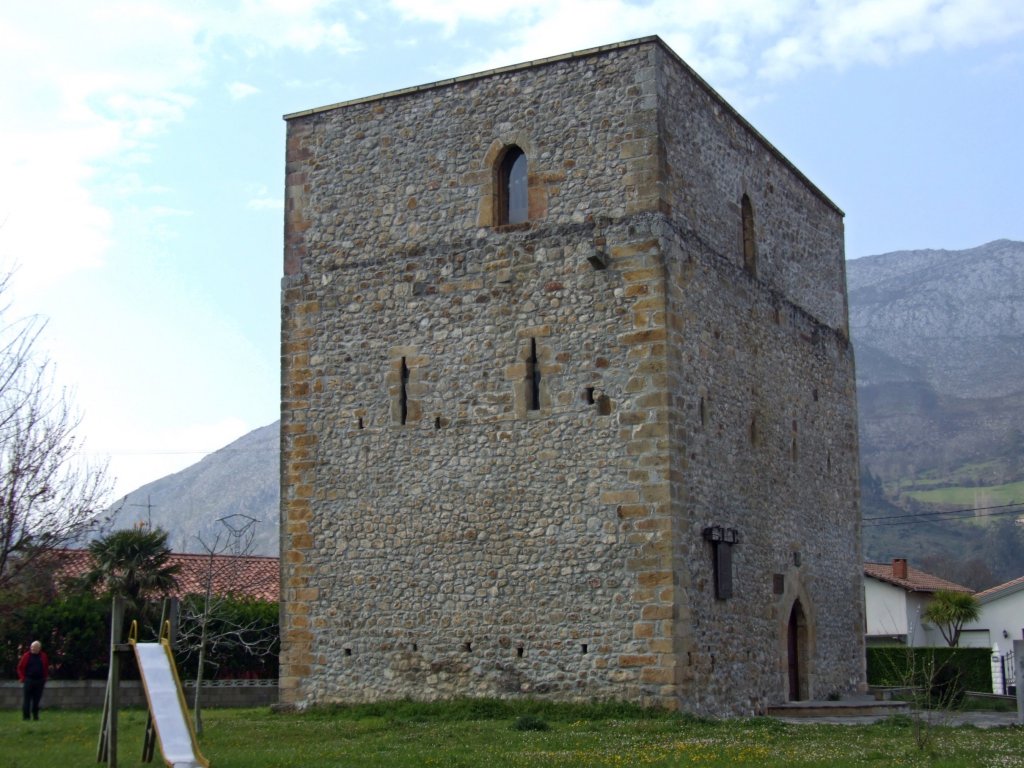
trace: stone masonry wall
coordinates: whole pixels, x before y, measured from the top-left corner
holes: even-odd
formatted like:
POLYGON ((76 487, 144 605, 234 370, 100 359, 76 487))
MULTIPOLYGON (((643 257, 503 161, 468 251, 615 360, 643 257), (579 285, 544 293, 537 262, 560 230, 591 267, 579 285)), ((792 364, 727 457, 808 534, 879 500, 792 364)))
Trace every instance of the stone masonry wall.
POLYGON ((815 692, 847 689, 858 681, 845 656, 860 637, 850 561, 858 557, 852 358, 845 340, 841 215, 730 112, 711 124, 675 115, 716 106, 660 41, 648 39, 292 116, 288 124, 285 273, 282 302, 282 703, 295 705, 401 697, 547 695, 563 698, 615 697, 703 712, 749 712, 786 697, 779 643, 792 601, 800 596, 816 633, 809 660, 815 692), (520 146, 529 157, 529 223, 494 227, 494 167, 507 144, 520 146), (700 530, 713 522, 740 528, 733 601, 709 598, 710 558, 700 530), (762 272, 752 279, 736 259, 739 187, 755 200, 762 272), (723 133, 746 138, 742 181, 717 151, 723 133), (786 197, 815 208, 789 216, 760 197, 766 177, 786 197), (539 408, 532 409, 532 371, 539 371, 539 408), (822 285, 801 274, 818 263, 822 285))
MULTIPOLYGON (((318 450, 310 484, 314 512, 302 531, 309 539, 300 564, 320 564, 304 587, 311 622, 316 700, 408 695, 553 691, 610 695, 641 673, 627 657, 647 648, 631 634, 644 609, 637 599, 638 579, 628 568, 660 535, 660 530, 620 531, 618 507, 654 493, 665 470, 641 465, 651 427, 623 395, 631 385, 640 399, 648 392, 646 377, 629 356, 648 357, 648 332, 622 333, 618 317, 634 303, 617 276, 611 284, 562 242, 580 235, 559 231, 506 235, 500 247, 423 253, 390 264, 402 275, 419 271, 439 292, 422 300, 387 300, 373 327, 343 333, 317 324, 310 356, 312 388, 323 391, 305 416, 318 450), (541 376, 541 409, 532 413, 521 406, 530 340, 535 341, 541 376), (408 369, 408 421, 402 426, 394 414, 402 359, 408 369), (441 275, 454 259, 474 266, 472 273, 446 280, 441 275)), ((329 286, 343 298, 317 300, 323 306, 351 306, 360 281, 340 279, 329 286)), ((613 245, 618 253, 638 246, 613 245)))
POLYGON ((790 609, 797 598, 810 616, 812 634, 805 672, 806 694, 820 698, 854 689, 863 678, 861 570, 854 363, 847 333, 842 214, 757 135, 731 116, 669 51, 662 51, 659 72, 661 150, 672 203, 671 225, 666 228, 672 441, 673 516, 678 522, 675 568, 680 588, 681 664, 702 709, 714 709, 726 700, 734 713, 756 712, 786 696, 788 681, 786 636, 790 609), (710 573, 711 546, 702 539, 703 528, 715 524, 739 530, 742 541, 733 547, 734 598, 716 601, 710 573), (753 203, 757 258, 754 274, 744 268, 740 199, 745 193, 753 203))
POLYGON ((856 445, 852 358, 845 338, 829 332, 800 311, 754 289, 744 272, 684 240, 673 253, 669 313, 672 381, 673 509, 678 521, 677 570, 686 602, 679 607, 688 667, 692 667, 693 695, 706 700, 705 710, 724 700, 738 714, 762 712, 766 704, 785 700, 788 668, 785 643, 789 612, 796 598, 812 616, 814 646, 810 659, 808 696, 819 698, 852 690, 862 678, 859 520, 856 497, 856 445), (710 547, 701 534, 710 524, 738 529, 741 541, 733 547, 733 598, 715 600, 710 547))
POLYGON ((687 68, 669 49, 660 49, 658 63, 658 92, 661 105, 659 133, 664 172, 664 190, 677 226, 699 240, 711 252, 742 268, 740 201, 744 193, 751 199, 756 226, 757 276, 761 289, 776 292, 827 326, 848 335, 842 212, 687 68))
POLYGON ((657 259, 648 221, 627 218, 656 203, 656 187, 639 178, 652 161, 638 151, 655 128, 652 48, 632 48, 521 71, 295 119, 289 124, 288 217, 283 337, 283 531, 285 615, 282 701, 298 703, 400 696, 533 693, 663 699, 661 667, 674 667, 675 657, 652 647, 651 622, 672 611, 668 520, 628 523, 629 505, 668 497, 664 402, 663 297, 646 284, 657 259), (492 149, 514 141, 529 154, 531 224, 524 227, 480 227, 492 203, 492 149), (539 411, 526 408, 527 365, 535 348, 541 376, 539 411), (596 271, 586 258, 600 249, 627 269, 596 271), (604 127, 580 130, 580 116, 602 114, 604 127), (406 424, 400 424, 402 370, 406 370, 406 424))

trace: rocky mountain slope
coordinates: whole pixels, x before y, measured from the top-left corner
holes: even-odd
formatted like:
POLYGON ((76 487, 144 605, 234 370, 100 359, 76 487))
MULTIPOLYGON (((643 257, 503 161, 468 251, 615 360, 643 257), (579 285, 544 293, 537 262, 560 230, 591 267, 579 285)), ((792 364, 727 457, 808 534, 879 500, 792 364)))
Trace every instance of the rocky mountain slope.
POLYGON ((277 555, 279 546, 279 423, 274 423, 253 431, 184 470, 147 484, 129 494, 112 507, 110 526, 116 529, 142 523, 160 527, 170 532, 169 543, 176 552, 204 552, 201 540, 211 545, 219 532, 225 541, 225 525, 217 521, 232 515, 244 515, 255 520, 254 554, 277 555))
POLYGON ((958 251, 930 250, 895 252, 847 262, 851 336, 856 350, 862 463, 885 480, 911 476, 930 470, 948 473, 966 464, 998 458, 998 466, 989 467, 986 482, 1005 482, 1014 471, 1011 455, 1020 440, 1024 399, 1024 243, 1001 239, 973 249, 958 251))

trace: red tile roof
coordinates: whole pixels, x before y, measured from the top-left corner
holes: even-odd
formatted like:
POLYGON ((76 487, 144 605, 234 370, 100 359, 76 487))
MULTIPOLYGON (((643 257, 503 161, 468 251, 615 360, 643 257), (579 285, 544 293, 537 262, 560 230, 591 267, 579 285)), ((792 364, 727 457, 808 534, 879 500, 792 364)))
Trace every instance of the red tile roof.
MULTIPOLYGON (((215 594, 232 594, 277 602, 279 598, 279 557, 214 555, 212 559, 213 582, 212 589, 215 594)), ((179 565, 180 569, 177 575, 178 589, 173 596, 181 597, 185 595, 205 593, 207 576, 211 563, 210 555, 173 553, 168 563, 179 565)), ((83 576, 90 569, 90 558, 88 550, 55 550, 50 554, 60 562, 56 572, 56 578, 73 578, 83 576)))
POLYGON ((976 593, 975 597, 981 602, 985 602, 1005 592, 1015 592, 1024 587, 1024 576, 1018 578, 976 593))
POLYGON ((865 575, 903 588, 912 592, 927 592, 946 591, 974 593, 970 588, 945 580, 907 565, 907 575, 905 579, 894 576, 892 563, 885 564, 865 563, 864 568, 865 575))

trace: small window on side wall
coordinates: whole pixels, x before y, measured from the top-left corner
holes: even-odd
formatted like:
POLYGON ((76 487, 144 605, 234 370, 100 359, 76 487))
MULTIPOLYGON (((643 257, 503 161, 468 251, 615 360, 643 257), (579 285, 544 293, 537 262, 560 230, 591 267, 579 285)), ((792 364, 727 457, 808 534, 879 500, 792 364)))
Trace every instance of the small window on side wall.
POLYGON ((741 200, 742 236, 743 259, 744 269, 752 276, 757 276, 757 258, 753 208, 749 198, 745 193, 741 200))
POLYGON ((498 169, 497 189, 498 193, 497 224, 518 224, 528 221, 527 164, 527 156, 518 146, 512 145, 505 151, 498 169))

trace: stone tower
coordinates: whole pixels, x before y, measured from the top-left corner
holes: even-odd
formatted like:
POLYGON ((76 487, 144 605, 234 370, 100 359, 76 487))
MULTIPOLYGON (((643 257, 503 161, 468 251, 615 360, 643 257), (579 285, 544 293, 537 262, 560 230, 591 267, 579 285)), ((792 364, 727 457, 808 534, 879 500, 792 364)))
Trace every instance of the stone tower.
POLYGON ((770 703, 847 692, 863 681, 863 627, 854 362, 848 336, 842 212, 656 37, 649 37, 289 115, 282 313, 282 703, 294 705, 404 697, 513 696, 626 699, 702 713, 759 713, 770 703))

